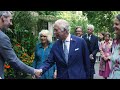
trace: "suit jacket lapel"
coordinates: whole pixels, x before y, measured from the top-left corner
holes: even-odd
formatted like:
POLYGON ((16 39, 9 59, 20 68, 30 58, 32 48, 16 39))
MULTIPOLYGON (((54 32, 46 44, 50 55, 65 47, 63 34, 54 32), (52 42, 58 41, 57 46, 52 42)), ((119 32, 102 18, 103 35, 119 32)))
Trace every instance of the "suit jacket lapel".
POLYGON ((68 58, 68 61, 69 65, 74 59, 70 59, 72 58, 72 54, 75 52, 76 42, 76 41, 72 36, 71 34, 70 46, 68 58))
POLYGON ((62 59, 65 64, 66 62, 65 63, 65 58, 64 54, 62 41, 60 40, 58 47, 58 52, 59 50, 61 57, 64 59, 62 59))

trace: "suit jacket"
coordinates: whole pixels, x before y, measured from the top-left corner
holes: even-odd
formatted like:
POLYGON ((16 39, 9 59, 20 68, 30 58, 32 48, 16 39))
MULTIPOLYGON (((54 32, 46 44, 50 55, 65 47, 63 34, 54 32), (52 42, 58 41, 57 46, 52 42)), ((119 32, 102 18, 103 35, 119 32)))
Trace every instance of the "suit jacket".
POLYGON ((83 37, 85 40, 87 44, 89 50, 89 54, 93 54, 93 58, 95 59, 91 60, 91 65, 90 70, 91 68, 91 74, 95 74, 95 70, 94 67, 96 59, 96 55, 99 50, 98 43, 98 39, 95 35, 91 35, 91 39, 90 40, 87 38, 87 34, 86 33, 83 37))
POLYGON ((51 50, 47 60, 44 63, 40 68, 43 69, 43 73, 47 70, 53 65, 55 64, 53 63, 56 63, 57 69, 57 78, 60 79, 88 79, 90 75, 90 62, 88 50, 87 45, 84 39, 78 37, 73 35, 71 35, 70 46, 68 58, 68 63, 66 63, 63 50, 63 45, 61 40, 57 40, 54 44, 51 50))
POLYGON ((98 43, 98 39, 95 35, 91 35, 91 39, 90 40, 87 38, 87 34, 86 33, 83 37, 85 40, 88 46, 89 52, 91 54, 93 54, 93 57, 96 58, 96 55, 99 50, 98 43))
POLYGON ((31 67, 26 65, 27 64, 25 64, 20 60, 19 60, 14 51, 12 48, 12 47, 9 37, 0 30, 0 77, 4 78, 4 62, 6 61, 12 66, 14 66, 12 67, 18 70, 20 70, 24 72, 29 73, 33 75, 34 73, 34 68, 31 67))

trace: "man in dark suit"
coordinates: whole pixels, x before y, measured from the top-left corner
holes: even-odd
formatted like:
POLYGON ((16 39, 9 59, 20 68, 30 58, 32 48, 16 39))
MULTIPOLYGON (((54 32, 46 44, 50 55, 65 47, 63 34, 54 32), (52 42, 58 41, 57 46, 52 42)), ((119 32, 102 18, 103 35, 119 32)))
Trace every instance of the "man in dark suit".
POLYGON ((9 37, 4 33, 2 31, 3 27, 6 31, 11 24, 12 26, 12 16, 11 12, 7 11, 0 11, 0 76, 3 80, 4 78, 4 64, 6 60, 10 65, 14 66, 12 67, 18 70, 22 70, 21 71, 34 75, 36 75, 38 78, 40 74, 40 70, 36 69, 33 68, 25 64, 21 61, 19 60, 14 51, 12 48, 12 47, 9 37))
POLYGON ((40 68, 41 72, 42 70, 41 74, 48 70, 48 69, 56 63, 57 69, 57 79, 89 79, 90 75, 90 63, 89 54, 88 50, 87 45, 84 39, 78 37, 70 34, 69 31, 70 31, 69 27, 69 23, 66 20, 60 19, 56 21, 54 25, 54 33, 56 38, 58 39, 54 44, 51 50, 47 60, 46 60, 40 68))
POLYGON ((91 65, 90 70, 91 68, 90 73, 90 78, 93 79, 95 72, 94 66, 95 64, 96 59, 96 55, 99 50, 98 43, 98 37, 94 35, 93 36, 94 26, 92 25, 88 25, 87 27, 88 31, 89 32, 82 37, 85 39, 85 40, 87 44, 89 51, 89 55, 91 63, 91 65))

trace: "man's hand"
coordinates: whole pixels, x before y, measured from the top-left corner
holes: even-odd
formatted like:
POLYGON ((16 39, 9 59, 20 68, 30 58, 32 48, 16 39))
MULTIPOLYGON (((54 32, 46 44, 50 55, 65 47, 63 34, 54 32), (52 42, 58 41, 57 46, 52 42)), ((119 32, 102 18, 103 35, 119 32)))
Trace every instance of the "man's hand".
POLYGON ((34 73, 36 77, 36 78, 40 78, 42 74, 42 69, 34 69, 34 73))
POLYGON ((94 59, 92 54, 91 53, 89 57, 92 61, 94 59))

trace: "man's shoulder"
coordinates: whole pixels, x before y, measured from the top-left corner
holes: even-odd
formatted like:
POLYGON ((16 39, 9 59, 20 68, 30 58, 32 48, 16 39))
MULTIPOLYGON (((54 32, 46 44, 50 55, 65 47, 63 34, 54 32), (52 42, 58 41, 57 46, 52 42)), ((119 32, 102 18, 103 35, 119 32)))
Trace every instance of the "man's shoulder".
POLYGON ((93 34, 93 37, 98 38, 98 36, 93 34))
POLYGON ((71 35, 71 39, 75 41, 83 41, 85 39, 74 35, 71 35))
POLYGON ((0 32, 0 45, 5 45, 5 43, 10 41, 9 37, 4 33, 1 31, 0 32))
POLYGON ((75 39, 80 38, 82 38, 74 35, 71 35, 71 38, 77 38, 75 39))
POLYGON ((83 37, 87 36, 87 34, 83 34, 83 37))
POLYGON ((81 37, 84 38, 88 37, 87 36, 87 34, 85 34, 81 37))
POLYGON ((54 45, 58 44, 62 41, 58 39, 52 44, 54 45))
POLYGON ((1 31, 0 32, 0 40, 2 40, 7 37, 8 37, 6 34, 1 31))

